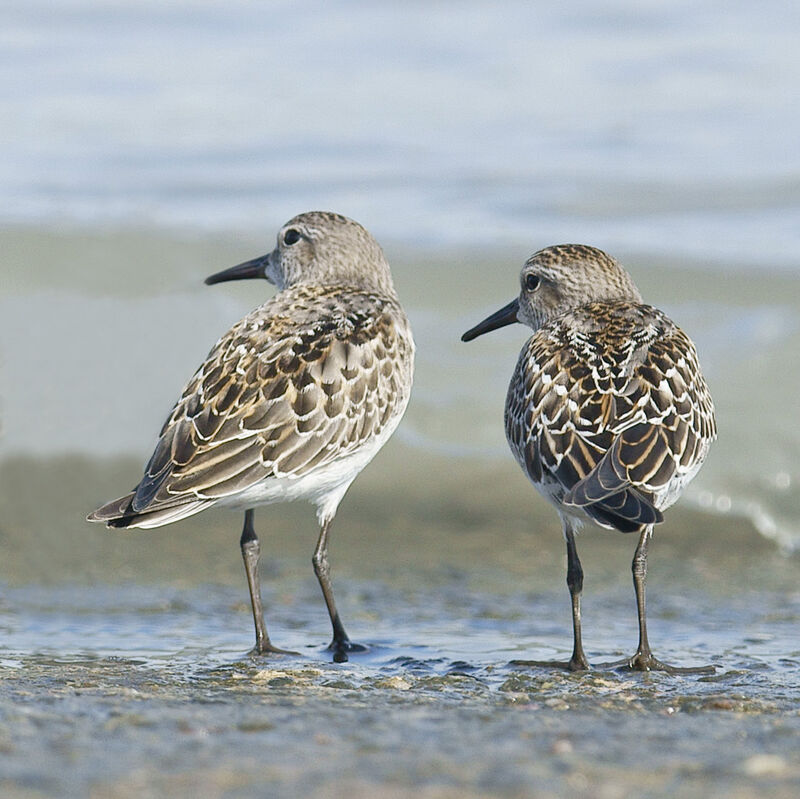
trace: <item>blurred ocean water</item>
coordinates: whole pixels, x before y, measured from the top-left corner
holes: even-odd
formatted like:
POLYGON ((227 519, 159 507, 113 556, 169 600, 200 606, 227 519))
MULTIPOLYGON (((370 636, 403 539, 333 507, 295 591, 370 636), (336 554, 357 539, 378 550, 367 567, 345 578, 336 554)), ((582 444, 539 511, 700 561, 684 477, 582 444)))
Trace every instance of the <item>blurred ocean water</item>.
POLYGON ((587 0, 570 3, 346 2, 312 3, 186 0, 100 3, 92 0, 6 2, 0 42, 0 106, 3 134, 0 222, 110 224, 253 232, 308 208, 331 207, 364 221, 380 239, 436 247, 512 244, 530 247, 561 240, 591 240, 597 246, 763 268, 798 268, 800 189, 800 106, 793 100, 800 71, 800 7, 777 0, 757 4, 621 0, 601 7, 587 0))

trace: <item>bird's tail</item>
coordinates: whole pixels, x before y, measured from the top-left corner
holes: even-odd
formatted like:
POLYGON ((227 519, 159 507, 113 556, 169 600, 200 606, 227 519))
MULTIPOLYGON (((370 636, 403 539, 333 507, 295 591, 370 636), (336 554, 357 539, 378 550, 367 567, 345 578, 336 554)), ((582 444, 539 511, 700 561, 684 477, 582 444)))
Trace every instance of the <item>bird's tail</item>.
POLYGON ((101 506, 87 517, 87 521, 104 523, 111 528, 139 528, 146 529, 159 527, 195 514, 214 504, 214 500, 195 499, 187 501, 164 504, 137 512, 132 510, 133 491, 127 495, 101 506))

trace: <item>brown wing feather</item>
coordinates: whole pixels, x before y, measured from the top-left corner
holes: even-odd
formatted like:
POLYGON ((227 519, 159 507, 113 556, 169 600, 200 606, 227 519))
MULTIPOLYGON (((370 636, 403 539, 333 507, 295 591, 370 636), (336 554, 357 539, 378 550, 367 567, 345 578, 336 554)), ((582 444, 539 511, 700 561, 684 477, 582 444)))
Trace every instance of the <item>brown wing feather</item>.
POLYGON ((134 513, 149 512, 182 500, 216 499, 240 492, 268 477, 298 477, 358 449, 367 439, 381 431, 404 406, 407 399, 405 374, 411 367, 412 347, 407 329, 397 329, 406 320, 396 301, 373 295, 322 288, 304 290, 299 298, 284 295, 245 318, 220 340, 188 384, 162 430, 160 438, 129 507, 134 513), (291 317, 285 311, 293 299, 305 313, 291 317))
POLYGON ((523 348, 508 395, 506 413, 507 436, 513 452, 536 484, 548 483, 556 501, 581 506, 602 523, 631 530, 663 520, 655 503, 673 482, 695 469, 715 434, 713 406, 698 366, 695 349, 688 337, 661 312, 647 306, 625 303, 596 303, 586 307, 586 317, 556 321, 538 331, 523 348), (580 328, 585 318, 592 319, 591 326, 580 328))

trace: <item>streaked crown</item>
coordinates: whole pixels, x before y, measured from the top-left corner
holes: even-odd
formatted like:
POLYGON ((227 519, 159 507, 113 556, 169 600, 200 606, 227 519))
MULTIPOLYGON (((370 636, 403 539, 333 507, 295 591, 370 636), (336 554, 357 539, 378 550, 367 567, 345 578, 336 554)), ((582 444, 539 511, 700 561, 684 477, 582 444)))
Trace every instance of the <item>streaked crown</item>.
POLYGON ((339 214, 315 211, 298 215, 282 226, 278 234, 276 247, 269 256, 265 268, 266 278, 282 289, 303 283, 312 283, 318 285, 347 285, 356 288, 394 294, 394 289, 388 264, 380 246, 368 231, 357 222, 339 214))
POLYGON ((622 300, 641 302, 642 298, 631 277, 614 259, 599 249, 587 245, 565 244, 548 247, 537 252, 528 259, 521 270, 518 320, 536 330, 550 319, 576 307, 595 301, 622 300))

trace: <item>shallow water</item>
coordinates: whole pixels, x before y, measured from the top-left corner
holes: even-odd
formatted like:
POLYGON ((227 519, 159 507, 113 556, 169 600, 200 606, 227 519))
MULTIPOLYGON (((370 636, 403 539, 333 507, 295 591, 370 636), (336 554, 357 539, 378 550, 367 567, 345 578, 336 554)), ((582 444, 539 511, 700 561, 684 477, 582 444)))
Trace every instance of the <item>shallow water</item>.
MULTIPOLYGON (((567 791, 610 797, 630 794, 700 796, 792 795, 800 783, 800 758, 796 744, 800 726, 800 649, 786 646, 800 619, 800 595, 759 591, 720 603, 703 591, 673 584, 652 589, 651 626, 658 654, 683 664, 714 662, 718 672, 712 677, 625 674, 601 668, 583 676, 512 665, 514 657, 568 657, 567 592, 554 584, 535 592, 475 590, 469 575, 458 573, 429 588, 393 588, 390 581, 338 580, 340 606, 355 637, 370 644, 370 651, 334 665, 324 647, 328 630, 320 598, 311 590, 291 591, 288 575, 265 583, 273 639, 301 651, 300 657, 249 657, 250 619, 242 586, 203 585, 192 589, 141 585, 5 589, 0 657, 0 735, 4 796, 81 795, 119 797, 195 793, 199 796, 371 796, 555 796, 567 791)), ((633 614, 630 592, 592 580, 585 607, 590 659, 621 655, 634 640, 622 619, 633 614)))
POLYGON ((510 461, 487 471, 480 462, 425 456, 393 441, 354 485, 337 515, 330 555, 339 610, 353 639, 370 647, 344 664, 331 663, 327 614, 309 562, 316 534, 313 510, 300 504, 262 509, 255 517, 263 548, 263 587, 269 631, 276 644, 299 651, 298 657, 251 658, 252 622, 238 547, 239 515, 212 511, 161 530, 119 534, 82 523, 82 509, 138 469, 136 460, 8 458, 0 467, 0 518, 5 584, 0 587, 0 771, 4 795, 123 797, 195 794, 201 797, 421 795, 425 797, 565 795, 795 796, 800 782, 800 653, 796 634, 800 620, 800 564, 762 537, 747 521, 678 506, 658 531, 651 550, 648 601, 651 642, 658 657, 679 665, 714 664, 711 677, 617 673, 601 664, 633 653, 637 632, 629 563, 635 542, 629 537, 588 529, 578 541, 586 577, 583 606, 585 647, 595 670, 582 676, 511 664, 514 659, 568 658, 571 641, 563 546, 555 514, 535 498, 510 461))
POLYGON ((266 666, 243 659, 221 667, 205 662, 177 671, 125 659, 63 662, 26 662, 16 669, 2 668, 5 718, 15 731, 2 730, 6 780, 9 796, 72 794, 115 797, 194 794, 200 796, 413 796, 555 796, 567 793, 607 797, 631 795, 748 796, 756 792, 789 797, 798 785, 797 716, 782 714, 772 702, 749 700, 739 694, 735 675, 718 683, 674 682, 664 691, 658 678, 621 679, 611 674, 534 676, 505 669, 494 675, 496 687, 487 684, 484 673, 464 673, 460 664, 448 674, 436 675, 405 668, 402 677, 391 676, 396 669, 370 669, 288 664, 266 666), (36 707, 29 696, 48 692, 48 707, 36 707), (53 763, 53 772, 30 766, 35 761, 53 763), (31 758, 25 765, 17 753, 26 748, 31 758))

